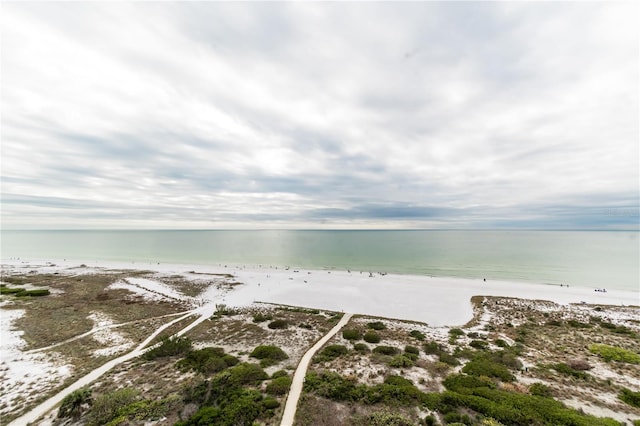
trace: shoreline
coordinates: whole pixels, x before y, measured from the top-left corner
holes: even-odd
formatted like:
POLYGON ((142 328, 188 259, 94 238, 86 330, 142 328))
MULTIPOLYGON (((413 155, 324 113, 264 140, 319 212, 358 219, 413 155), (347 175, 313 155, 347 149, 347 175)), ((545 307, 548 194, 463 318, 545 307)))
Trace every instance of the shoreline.
POLYGON ((82 263, 74 260, 2 259, 3 268, 17 272, 22 269, 53 273, 57 272, 84 273, 98 272, 102 269, 131 270, 143 270, 161 274, 178 274, 188 278, 203 274, 232 274, 237 282, 242 283, 222 298, 221 303, 230 306, 243 307, 259 302, 280 304, 421 322, 434 327, 463 325, 473 317, 472 296, 508 297, 532 300, 546 300, 564 305, 575 304, 633 306, 640 306, 640 292, 610 289, 604 293, 595 288, 515 281, 472 279, 467 278, 375 273, 329 269, 297 269, 281 266, 247 265, 196 265, 192 264, 95 261, 82 263))

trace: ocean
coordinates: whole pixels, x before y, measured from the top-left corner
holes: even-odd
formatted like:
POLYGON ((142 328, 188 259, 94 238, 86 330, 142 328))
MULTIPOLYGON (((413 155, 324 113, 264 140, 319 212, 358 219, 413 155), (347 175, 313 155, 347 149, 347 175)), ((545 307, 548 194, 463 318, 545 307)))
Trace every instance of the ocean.
POLYGON ((385 231, 357 230, 112 230, 17 231, 2 230, 0 243, 2 259, 26 259, 53 260, 149 262, 219 265, 225 264, 286 266, 319 269, 335 269, 424 275, 495 279, 640 291, 640 240, 638 231, 474 231, 394 230, 385 231))

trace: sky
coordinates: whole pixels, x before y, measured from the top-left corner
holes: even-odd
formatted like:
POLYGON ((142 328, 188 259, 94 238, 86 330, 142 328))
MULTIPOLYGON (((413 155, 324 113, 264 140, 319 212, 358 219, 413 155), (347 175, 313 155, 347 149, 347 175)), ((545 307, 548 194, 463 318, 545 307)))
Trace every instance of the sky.
POLYGON ((640 196, 639 109, 639 8, 631 2, 220 3, 216 2, 1 2, 1 224, 3 229, 165 228, 176 229, 362 228, 369 229, 638 229, 640 196))

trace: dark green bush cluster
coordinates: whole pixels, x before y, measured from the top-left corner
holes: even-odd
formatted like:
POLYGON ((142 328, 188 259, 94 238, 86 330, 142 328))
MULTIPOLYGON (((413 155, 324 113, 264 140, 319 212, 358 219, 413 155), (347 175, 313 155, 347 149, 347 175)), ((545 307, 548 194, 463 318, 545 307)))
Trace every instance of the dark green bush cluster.
POLYGON ((339 345, 335 344, 327 346, 320 352, 314 357, 315 362, 324 362, 331 361, 340 356, 348 354, 348 349, 343 345, 339 345))
POLYGON ((636 392, 629 390, 631 389, 623 388, 619 395, 619 399, 632 406, 640 408, 640 392, 636 391, 636 392))
POLYGON ((410 336, 420 341, 421 341, 425 340, 426 336, 421 332, 418 330, 413 330, 409 333, 409 337, 410 336))
POLYGON ((381 338, 378 333, 377 333, 373 331, 369 331, 364 334, 363 338, 366 342, 376 344, 374 343, 379 343, 381 340, 381 338))
POLYGON ((592 327, 590 324, 581 322, 576 320, 570 319, 572 320, 568 320, 567 323, 568 325, 574 328, 590 328, 592 327))
POLYGON ((282 319, 276 319, 268 324, 268 328, 271 329, 284 329, 288 327, 288 323, 286 320, 282 319))
POLYGON ((478 357, 468 362, 463 368, 462 371, 467 374, 480 377, 480 376, 497 378, 505 382, 511 382, 515 380, 515 376, 510 372, 506 366, 495 362, 485 357, 478 357))
POLYGON ((403 415, 401 414, 388 411, 378 411, 365 416, 358 416, 353 419, 350 424, 354 426, 414 426, 415 423, 403 415))
POLYGON ((464 331, 462 329, 458 328, 453 328, 449 330, 449 335, 454 339, 465 335, 464 331))
POLYGON ((529 387, 529 391, 531 395, 539 396, 542 397, 550 397, 552 396, 551 389, 546 385, 542 383, 536 382, 538 383, 534 383, 529 387))
POLYGON ((380 321, 377 321, 373 322, 369 322, 367 325, 368 328, 375 330, 384 330, 386 329, 386 325, 382 322, 380 321))
POLYGON ((444 351, 442 347, 438 342, 434 341, 431 341, 424 344, 423 347, 425 354, 439 355, 440 353, 444 351))
POLYGON ((183 359, 177 362, 176 366, 180 369, 184 371, 194 370, 205 374, 216 373, 239 363, 238 359, 230 355, 224 353, 224 349, 222 348, 207 347, 202 349, 189 351, 183 359))
POLYGON ((614 333, 626 335, 633 337, 637 336, 636 335, 636 334, 632 329, 627 327, 623 325, 619 325, 604 321, 600 321, 599 324, 601 327, 611 331, 614 333))
POLYGON ((50 295, 50 291, 47 289, 37 289, 29 290, 22 288, 11 288, 1 283, 0 288, 0 295, 13 295, 17 297, 40 297, 50 295))
POLYGON ((259 313, 258 313, 253 316, 253 322, 256 323, 260 323, 265 321, 269 321, 273 319, 273 316, 271 315, 259 313))
POLYGON ((390 376, 386 378, 384 383, 373 386, 368 386, 343 377, 333 372, 307 373, 304 386, 305 391, 336 401, 347 401, 358 402, 369 405, 383 403, 391 405, 409 405, 423 403, 422 398, 425 394, 421 392, 408 380, 398 376, 390 376))
POLYGON ((456 412, 461 409, 468 410, 494 419, 506 425, 540 425, 551 426, 562 425, 585 426, 620 426, 617 421, 607 418, 600 418, 580 413, 551 398, 503 391, 495 388, 490 382, 478 377, 473 377, 469 379, 453 379, 447 378, 444 383, 447 391, 440 394, 427 394, 425 400, 428 408, 439 411, 445 415, 451 412, 456 412))
POLYGON ((587 380, 590 376, 586 373, 584 371, 580 371, 573 368, 565 363, 557 363, 550 366, 558 372, 567 375, 580 379, 587 380))
POLYGON ((82 415, 91 405, 93 401, 92 398, 92 393, 90 389, 86 388, 82 388, 68 394, 62 401, 58 413, 58 418, 68 418, 79 419, 82 415))
POLYGON ((147 360, 153 360, 158 358, 174 356, 187 353, 192 350, 192 345, 191 340, 185 337, 173 337, 169 338, 164 338, 159 345, 148 351, 142 357, 147 360))
POLYGON ((369 348, 366 344, 362 343, 357 343, 355 344, 354 345, 354 350, 361 353, 366 353, 371 352, 369 348))
POLYGON ((145 420, 149 421, 158 420, 177 407, 180 401, 179 396, 175 395, 159 400, 148 400, 140 399, 137 390, 130 388, 123 388, 98 396, 92 403, 87 415, 87 424, 91 426, 114 426, 122 424, 130 424, 131 421, 141 421, 145 420))
POLYGON ((220 305, 216 305, 216 310, 214 314, 215 317, 228 316, 232 316, 237 315, 241 312, 239 310, 232 308, 229 307, 223 304, 218 304, 220 305))
POLYGON ((390 356, 398 355, 401 352, 398 348, 390 346, 383 345, 379 345, 381 346, 378 346, 373 349, 373 353, 390 356))
POLYGON ((481 340, 472 340, 469 344, 469 346, 473 347, 473 348, 481 350, 485 350, 488 349, 488 342, 481 340))
POLYGON ((342 333, 343 338, 349 340, 360 340, 362 337, 360 330, 356 329, 344 329, 342 333))
POLYGON ((261 366, 265 367, 271 365, 275 364, 280 361, 288 359, 288 355, 280 348, 276 346, 270 345, 262 345, 257 347, 251 352, 250 357, 256 358, 261 360, 261 366))
POLYGON ((408 368, 413 366, 414 364, 414 360, 405 354, 401 354, 403 355, 398 355, 393 357, 389 362, 389 366, 391 367, 398 368, 408 368))
POLYGON ((278 396, 286 394, 289 390, 292 382, 292 378, 286 375, 274 378, 271 381, 266 387, 266 392, 269 394, 278 396))

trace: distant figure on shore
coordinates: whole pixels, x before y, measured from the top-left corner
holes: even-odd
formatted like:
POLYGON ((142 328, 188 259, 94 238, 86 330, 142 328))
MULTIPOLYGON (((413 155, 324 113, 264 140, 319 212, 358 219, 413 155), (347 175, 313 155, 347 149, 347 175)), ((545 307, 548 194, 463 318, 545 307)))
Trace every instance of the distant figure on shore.
POLYGON ((483 281, 486 282, 486 278, 483 278, 483 281))

